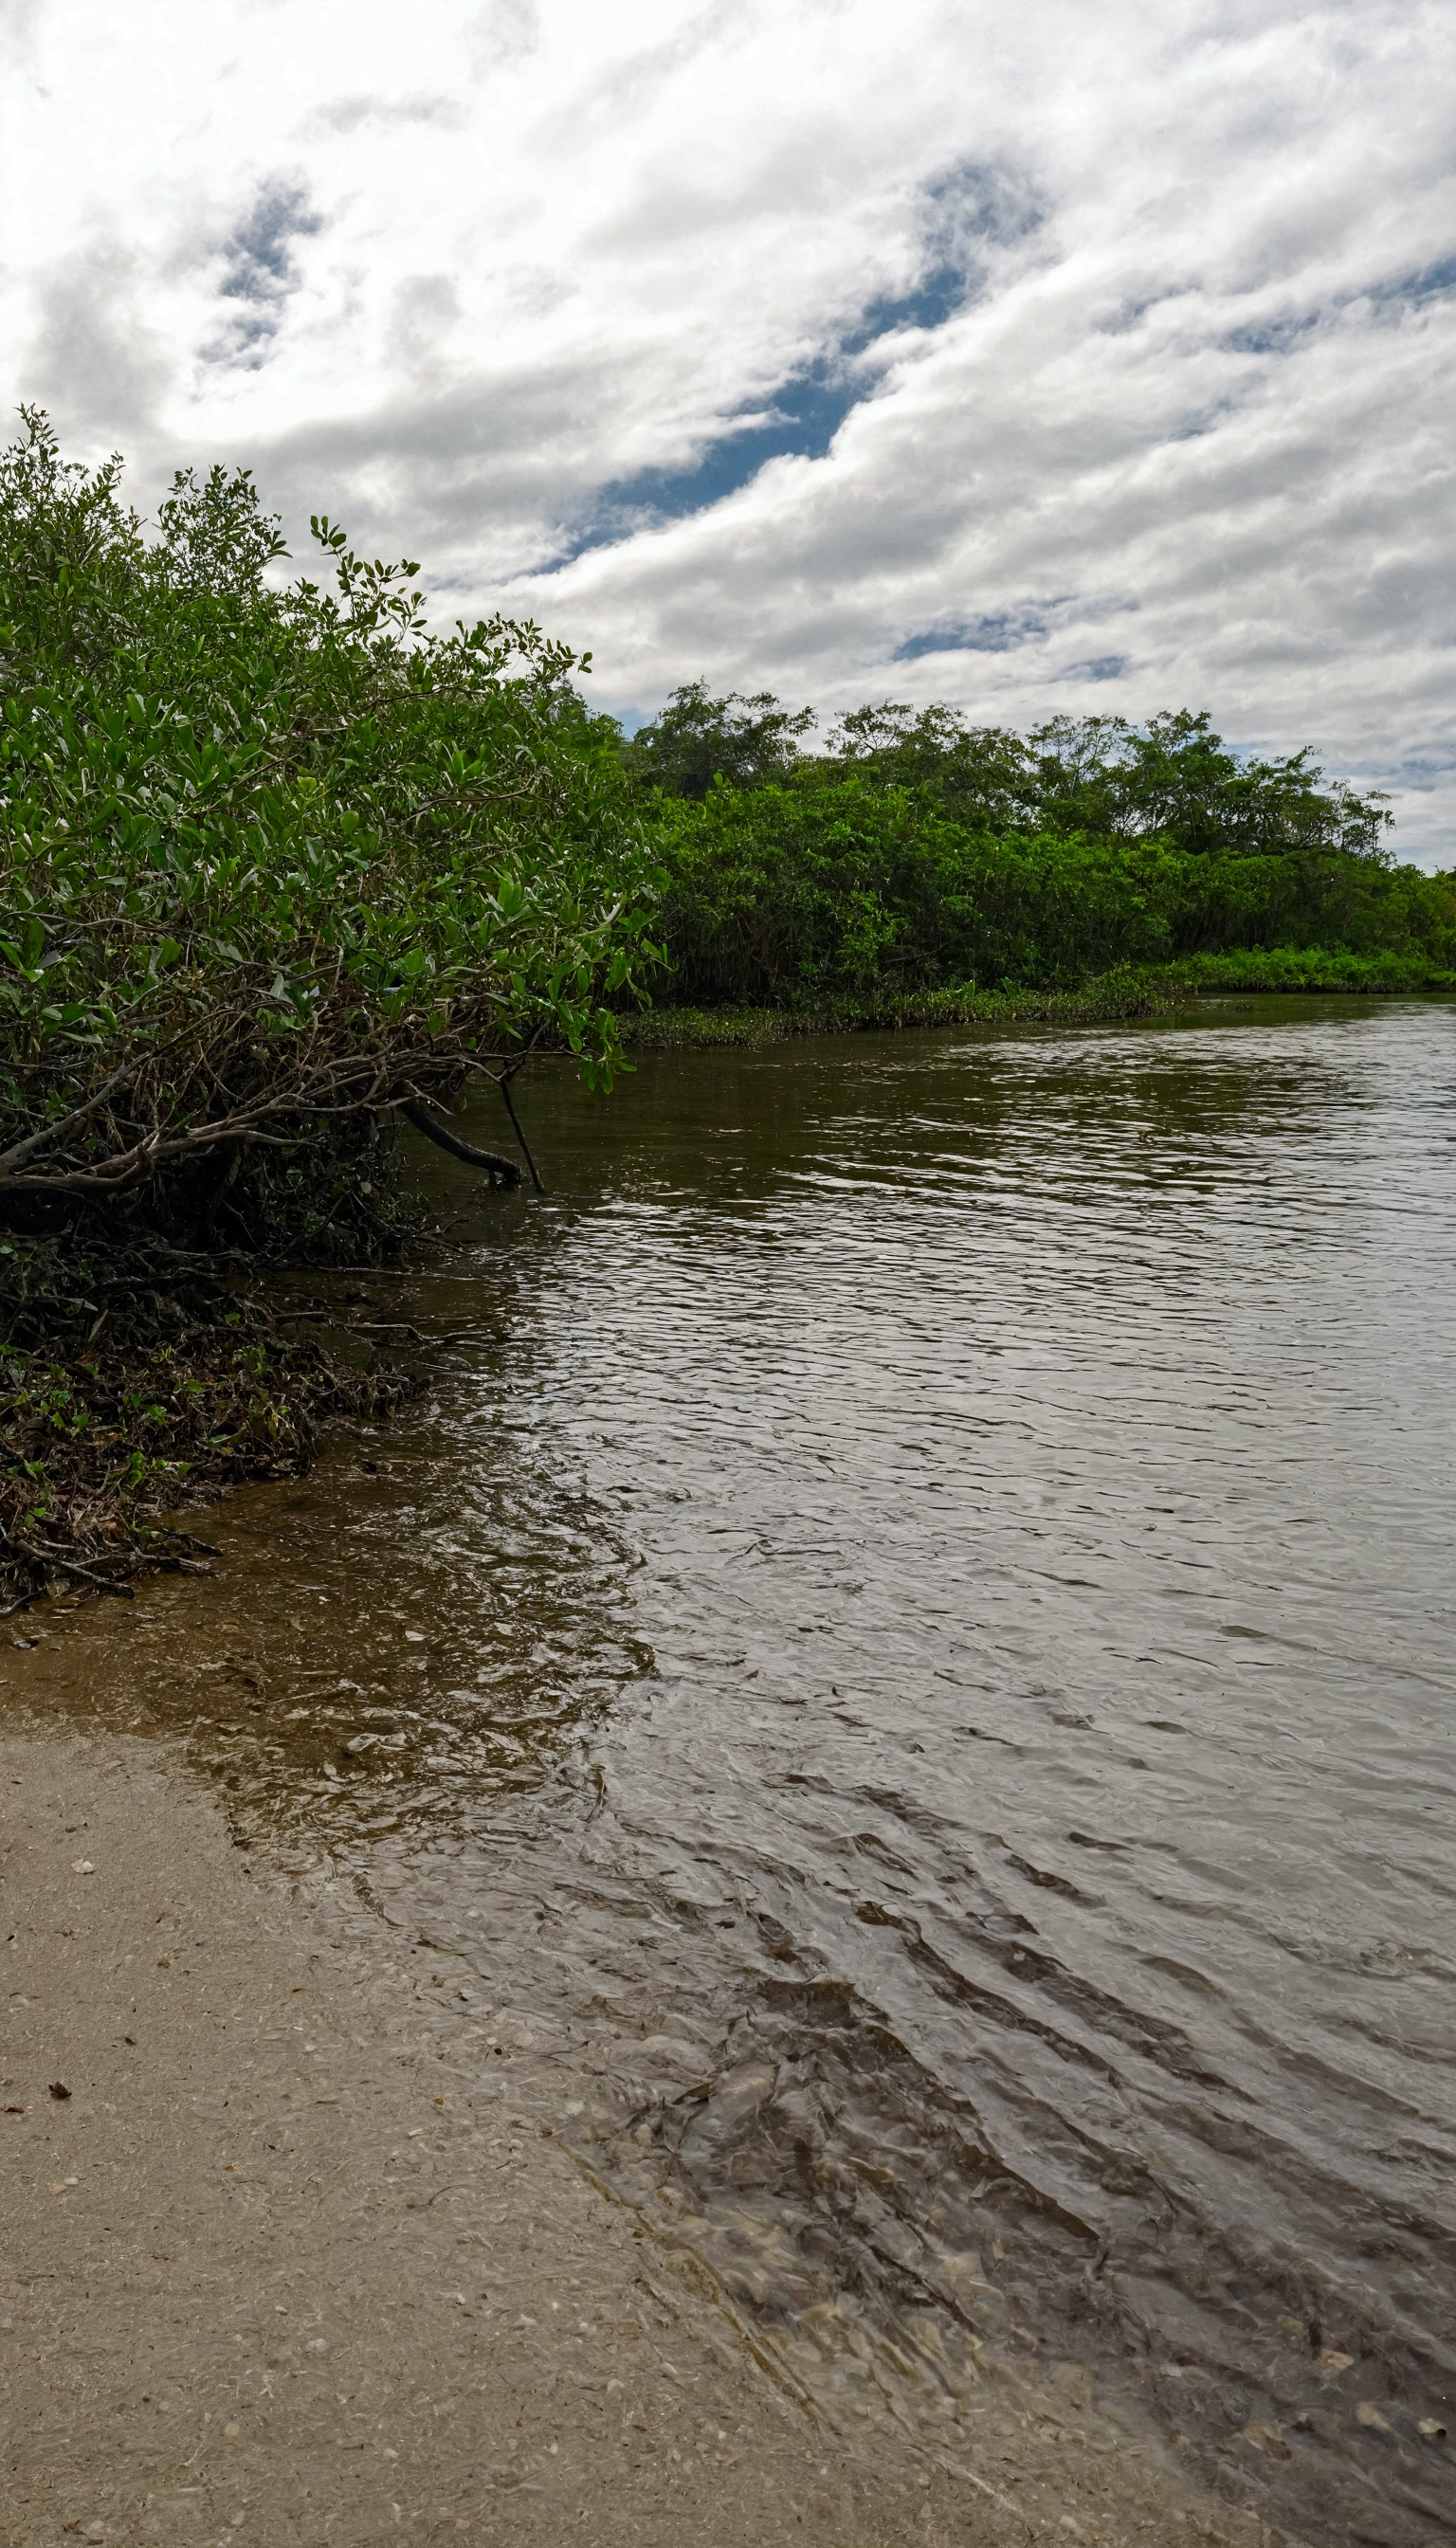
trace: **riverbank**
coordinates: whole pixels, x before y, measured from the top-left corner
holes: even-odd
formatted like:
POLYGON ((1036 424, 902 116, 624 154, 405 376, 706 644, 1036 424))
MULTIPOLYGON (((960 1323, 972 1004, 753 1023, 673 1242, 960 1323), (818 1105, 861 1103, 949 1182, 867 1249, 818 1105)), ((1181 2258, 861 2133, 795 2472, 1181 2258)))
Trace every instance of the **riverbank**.
POLYGON ((956 2454, 916 2447, 883 2415, 838 2430, 768 2376, 740 2320, 699 2262, 598 2191, 535 2104, 518 2023, 445 1984, 429 1941, 404 1938, 321 1884, 300 1886, 232 1843, 222 1812, 161 1752, 137 1740, 35 1730, 2 1738, 5 2236, 0 2325, 6 2489, 0 2540, 19 2548, 62 2532, 94 2541, 183 2543, 238 2534, 262 2548, 388 2538, 769 2543, 815 2534, 875 2548, 1066 2538, 1252 2540, 1259 2526, 1188 2490, 1155 2441, 1104 2417, 1086 2389, 992 2366, 956 2414, 956 2454), (962 2456, 966 2421, 978 2435, 975 2466, 962 2456))
POLYGON ((233 1253, 185 1252, 154 1239, 111 1250, 93 1241, 14 1238, 0 1248, 0 1617, 59 1589, 127 1595, 133 1579, 149 1572, 207 1571, 209 1547, 175 1522, 178 1509, 208 1504, 245 1481, 296 1477, 308 1470, 323 1427, 342 1416, 380 1417, 415 1386, 409 1373, 379 1365, 367 1327, 342 1351, 326 1351, 298 1322, 327 1316, 336 1330, 341 1313, 297 1299, 283 1324, 261 1290, 259 1270, 233 1253))
POLYGON ((1180 1004, 1184 994, 1162 974, 1129 973, 1105 976, 1074 989, 979 990, 973 986, 910 994, 874 993, 860 1002, 834 1000, 807 1007, 700 1008, 665 1005, 622 1020, 623 1045, 634 1049, 694 1049, 718 1046, 758 1046, 802 1036, 974 1025, 1090 1024, 1160 1015, 1180 1004))
POLYGON ((1239 994, 1456 995, 1456 974, 1402 956, 1373 956, 1319 950, 1256 950, 1233 955, 1202 956, 1159 967, 1125 968, 1066 989, 980 989, 970 986, 912 994, 872 993, 860 1002, 839 1000, 803 1007, 703 1008, 667 1004, 622 1019, 623 1043, 637 1050, 700 1049, 721 1046, 756 1047, 804 1036, 934 1027, 1113 1024, 1172 1015, 1202 996, 1239 994))

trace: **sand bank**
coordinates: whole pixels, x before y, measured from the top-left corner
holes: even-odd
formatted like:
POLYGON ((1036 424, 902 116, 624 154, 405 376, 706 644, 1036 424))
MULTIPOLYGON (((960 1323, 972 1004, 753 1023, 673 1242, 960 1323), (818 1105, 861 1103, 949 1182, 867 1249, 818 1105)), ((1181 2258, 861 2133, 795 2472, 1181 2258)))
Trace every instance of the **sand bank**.
POLYGON ((482 2055, 386 1929, 350 1902, 299 1896, 283 1876, 232 1845, 218 1806, 156 1746, 33 1732, 0 1741, 0 2428, 5 2548, 62 2541, 257 2543, 257 2548, 406 2539, 756 2544, 822 2535, 850 2548, 1061 2539, 1259 2541, 1258 2522, 1201 2499, 1148 2441, 1099 2423, 1089 2406, 1009 2381, 988 2403, 978 2466, 927 2452, 885 2417, 856 2435, 835 2431, 782 2392, 699 2268, 597 2189, 559 2138, 513 2109, 499 2068, 481 2090, 482 2055))

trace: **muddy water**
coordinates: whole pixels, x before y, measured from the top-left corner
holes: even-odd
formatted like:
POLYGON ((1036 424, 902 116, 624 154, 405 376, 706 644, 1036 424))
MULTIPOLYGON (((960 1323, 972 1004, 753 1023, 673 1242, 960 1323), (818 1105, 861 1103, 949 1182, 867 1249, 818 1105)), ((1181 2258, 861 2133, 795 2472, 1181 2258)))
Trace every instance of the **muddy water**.
POLYGON ((605 2183, 676 2227, 797 2383, 849 2417, 882 2404, 945 2434, 973 2414, 977 2368, 1020 2360, 1138 2395, 1215 2480, 1310 2537, 1413 2543, 1449 2528, 1448 2424, 1456 2331, 1452 1682, 1456 1013, 1439 1004, 1262 1003, 1136 1031, 879 1037, 647 1060, 607 1107, 564 1085, 532 1093, 548 1201, 492 1198, 431 1163, 455 1250, 431 1275, 360 1278, 348 1318, 428 1373, 426 1393, 391 1429, 341 1442, 306 1486, 253 1493, 217 1517, 221 1580, 150 1588, 136 1607, 60 1619, 6 1677, 43 1706, 87 1703, 184 1733, 253 1842, 351 1876, 410 1935, 510 2111, 568 2134, 605 2183))

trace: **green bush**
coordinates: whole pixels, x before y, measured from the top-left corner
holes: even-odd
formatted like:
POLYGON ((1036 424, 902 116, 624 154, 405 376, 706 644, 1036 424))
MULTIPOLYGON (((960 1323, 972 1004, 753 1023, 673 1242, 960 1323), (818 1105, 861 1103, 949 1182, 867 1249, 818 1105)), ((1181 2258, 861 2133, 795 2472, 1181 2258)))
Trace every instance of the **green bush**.
POLYGON ((306 1222, 343 1189, 363 1191, 377 1130, 401 1107, 449 1103, 472 1074, 506 1076, 536 1050, 569 1049, 591 1079, 608 1081, 618 1046, 614 1008, 631 995, 647 918, 644 854, 611 721, 591 716, 571 682, 582 662, 529 626, 499 619, 427 636, 412 565, 368 564, 323 516, 314 526, 333 586, 283 578, 281 540, 245 473, 180 474, 149 537, 118 495, 119 462, 91 472, 63 461, 44 415, 26 410, 24 433, 0 460, 0 1209, 33 1221, 89 1202, 195 1223, 228 1184, 263 1225, 293 1197, 306 1222))

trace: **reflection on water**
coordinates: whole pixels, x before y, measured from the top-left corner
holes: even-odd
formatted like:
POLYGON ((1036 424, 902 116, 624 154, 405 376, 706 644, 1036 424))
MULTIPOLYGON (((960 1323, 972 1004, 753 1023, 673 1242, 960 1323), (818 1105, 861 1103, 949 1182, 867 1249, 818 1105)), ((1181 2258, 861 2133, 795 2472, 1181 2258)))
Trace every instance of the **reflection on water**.
POLYGON ((754 1053, 651 1057, 606 1107, 566 1086, 536 1092, 533 1123, 554 1188, 545 1205, 481 1195, 454 1169, 429 1169, 466 1225, 445 1272, 367 1281, 371 1315, 428 1334, 428 1393, 390 1429, 343 1444, 302 1491, 252 1493, 219 1516, 222 1580, 149 1588, 136 1615, 78 1613, 24 1668, 41 1700, 104 1674, 144 1722, 185 1722, 248 1828, 306 1856, 321 1843, 469 1980, 482 2060, 513 2054, 512 2094, 564 2118, 601 2175, 674 2222, 774 2336, 793 2376, 850 2411, 870 2380, 973 2414, 977 2362, 1032 2352, 1134 2378, 1193 2446, 1315 2536, 1414 2542, 1445 2523, 1440 2443, 1453 2363, 1452 1466, 1453 1016, 1443 1006, 1304 1002, 1133 1031, 845 1039, 754 1053))

